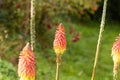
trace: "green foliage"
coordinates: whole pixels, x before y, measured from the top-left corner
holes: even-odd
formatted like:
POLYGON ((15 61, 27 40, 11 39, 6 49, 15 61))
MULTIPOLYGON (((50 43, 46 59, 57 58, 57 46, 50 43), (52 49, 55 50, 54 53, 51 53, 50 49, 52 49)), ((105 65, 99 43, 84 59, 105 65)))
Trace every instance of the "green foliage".
POLYGON ((55 15, 59 16, 63 16, 68 15, 70 16, 68 17, 73 16, 78 19, 83 18, 90 17, 90 15, 94 15, 97 10, 99 6, 99 2, 101 2, 101 0, 49 0, 51 1, 45 0, 38 0, 37 3, 37 7, 36 5, 37 10, 37 14, 41 14, 38 16, 37 15, 37 19, 39 16, 40 21, 42 21, 44 23, 52 20, 55 15), (43 21, 47 19, 49 21, 43 21))
POLYGON ((16 70, 13 66, 13 65, 5 61, 0 59, 0 80, 18 80, 18 76, 17 75, 16 70))
MULTIPOLYGON (((2 1, 0 9, 0 43, 2 47, 0 47, 0 50, 2 51, 0 51, 2 58, 8 58, 4 56, 7 51, 12 50, 13 50, 14 53, 12 57, 17 55, 18 52, 15 50, 19 50, 21 45, 25 43, 22 43, 20 42, 23 41, 25 42, 27 37, 28 37, 29 27, 28 28, 29 23, 28 25, 29 19, 28 21, 29 17, 29 13, 28 9, 29 10, 27 6, 28 6, 28 2, 27 1, 19 0, 11 1, 13 0, 5 0, 7 1, 1 0, 2 1), (16 45, 20 43, 20 45, 16 46, 16 45), (14 43, 10 43, 9 41, 13 42, 14 43), (5 43, 7 43, 7 47, 6 45, 5 43)), ((12 61, 13 63, 17 60, 14 58, 12 58, 12 61)), ((11 54, 9 58, 9 59, 11 58, 11 54)), ((10 52, 6 53, 9 54, 9 53, 10 52)))
POLYGON ((27 27, 25 25, 27 18, 28 17, 30 16, 26 14, 28 13, 26 9, 27 9, 26 6, 27 2, 23 1, 24 0, 19 0, 15 1, 9 0, 4 1, 2 0, 4 2, 2 3, 0 9, 1 7, 0 19, 0 23, 2 23, 5 28, 9 30, 8 32, 11 33, 15 32, 19 32, 24 31, 24 27, 26 30, 27 27))
MULTIPOLYGON (((55 19, 57 15, 58 16, 63 18, 64 16, 65 21, 67 21, 74 20, 74 21, 79 19, 83 19, 87 20, 91 15, 94 15, 100 4, 98 3, 102 1, 100 0, 36 0, 36 20, 35 18, 36 24, 36 35, 37 41, 41 44, 43 48, 49 47, 50 44, 51 46, 52 39, 54 34, 53 31, 56 28, 52 28, 58 26, 58 23, 62 22, 57 20, 59 19, 55 19), (50 33, 51 35, 51 36, 49 35, 50 33)), ((12 1, 14 0, 8 0, 4 1, 2 0, 2 2, 0 8, 0 28, 1 26, 0 33, 0 41, 1 41, 14 34, 17 33, 21 36, 23 41, 26 41, 29 37, 29 26, 30 8, 30 1, 28 0, 27 1, 21 0, 12 1), (14 6, 11 6, 12 5, 14 6)), ((112 11, 108 13, 110 13, 114 12, 116 14, 112 14, 110 15, 115 15, 117 14, 118 16, 116 16, 117 18, 119 17, 119 13, 120 12, 116 12, 119 7, 118 5, 117 9, 114 5, 108 8, 111 9, 107 11, 112 11)), ((112 5, 112 2, 115 4, 117 4, 116 1, 109 1, 109 5, 112 5)), ((119 1, 118 2, 119 4, 119 1)))
MULTIPOLYGON (((55 26, 58 26, 58 20, 54 21, 53 20, 56 16, 67 17, 69 21, 70 16, 71 17, 73 17, 77 19, 86 18, 90 17, 90 15, 93 15, 96 11, 98 9, 100 0, 93 0, 95 1, 87 0, 68 0, 36 0, 36 17, 35 21, 36 25, 36 36, 38 43, 39 41, 42 46, 43 44, 43 48, 50 47, 48 46, 52 44, 50 44, 52 40, 50 37, 53 37, 53 32, 49 30, 51 29, 55 26), (52 36, 49 36, 49 34, 52 34, 52 36)), ((17 33, 22 36, 23 41, 25 41, 29 34, 30 11, 30 2, 29 0, 23 1, 25 0, 14 0, 16 1, 10 0, 5 0, 7 1, 2 0, 2 2, 0 8, 0 27, 2 27, 2 29, 0 31, 0 38, 4 39, 4 36, 6 33, 10 35, 6 36, 9 37, 15 33, 17 33), (4 34, 3 30, 7 32, 4 34)))

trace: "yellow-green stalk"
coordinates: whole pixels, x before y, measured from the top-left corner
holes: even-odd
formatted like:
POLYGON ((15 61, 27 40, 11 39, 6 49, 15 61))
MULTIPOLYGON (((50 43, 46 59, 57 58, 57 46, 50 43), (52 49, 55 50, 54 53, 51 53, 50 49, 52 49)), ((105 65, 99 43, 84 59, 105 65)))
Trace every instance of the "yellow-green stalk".
POLYGON ((103 10, 102 15, 101 21, 99 34, 98 39, 96 50, 95 58, 94 63, 92 74, 91 79, 92 80, 96 79, 95 78, 95 74, 97 66, 98 59, 99 55, 100 47, 101 42, 104 29, 105 21, 106 14, 107 4, 107 0, 104 0, 103 10))

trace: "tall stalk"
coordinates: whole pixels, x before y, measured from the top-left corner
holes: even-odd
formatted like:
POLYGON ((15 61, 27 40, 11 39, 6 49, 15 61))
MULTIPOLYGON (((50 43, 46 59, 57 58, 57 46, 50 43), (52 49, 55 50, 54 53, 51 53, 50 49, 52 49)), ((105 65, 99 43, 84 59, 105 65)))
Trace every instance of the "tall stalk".
POLYGON ((31 7, 30 20, 30 28, 31 40, 31 46, 32 50, 34 50, 35 38, 35 0, 31 0, 31 7))
POLYGON ((56 62, 57 65, 56 70, 56 80, 59 80, 59 72, 60 74, 59 70, 60 71, 61 59, 61 55, 57 55, 56 62))
POLYGON ((107 4, 107 0, 104 0, 103 10, 102 14, 102 18, 101 21, 99 34, 98 38, 98 42, 97 45, 95 58, 93 70, 91 80, 94 80, 95 76, 96 68, 98 60, 100 47, 102 36, 102 34, 104 30, 105 20, 106 12, 107 4))

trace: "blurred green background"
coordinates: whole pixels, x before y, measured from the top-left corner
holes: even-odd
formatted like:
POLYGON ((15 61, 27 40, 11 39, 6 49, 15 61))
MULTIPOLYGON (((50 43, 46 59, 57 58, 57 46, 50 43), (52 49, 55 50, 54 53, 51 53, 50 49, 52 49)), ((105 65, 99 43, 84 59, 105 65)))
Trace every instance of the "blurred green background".
MULTIPOLYGON (((36 6, 35 4, 36 10, 36 40, 35 51, 37 70, 37 76, 36 80, 55 80, 56 60, 55 62, 56 56, 53 50, 53 42, 55 31, 59 23, 64 23, 63 24, 65 28, 67 41, 67 49, 65 53, 62 57, 62 63, 60 73, 60 80, 90 80, 93 66, 96 48, 97 40, 99 32, 99 28, 100 24, 102 9, 103 4, 103 0, 36 0, 36 6)), ((25 45, 27 41, 30 41, 30 32, 29 28, 30 20, 30 0, 0 0, 0 80, 19 80, 19 78, 17 74, 17 69, 18 59, 20 52, 25 45)), ((105 30, 104 31, 101 46, 99 58, 96 73, 95 80, 112 80, 113 60, 112 62, 111 51, 112 45, 116 38, 120 32, 120 22, 119 24, 120 18, 120 0, 108 0, 108 1, 105 30)), ((120 79, 120 74, 118 74, 118 80, 120 79)))

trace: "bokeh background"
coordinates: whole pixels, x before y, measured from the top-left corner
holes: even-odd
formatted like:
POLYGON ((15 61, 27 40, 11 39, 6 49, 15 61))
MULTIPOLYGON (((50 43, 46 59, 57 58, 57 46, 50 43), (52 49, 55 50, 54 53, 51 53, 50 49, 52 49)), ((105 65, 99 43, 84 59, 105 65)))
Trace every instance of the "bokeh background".
MULTIPOLYGON (((96 47, 101 17, 102 12, 103 0, 36 0, 36 17, 35 21, 36 29, 36 40, 35 51, 37 70, 37 76, 36 80, 54 80, 55 78, 56 63, 55 59, 56 59, 55 53, 53 50, 53 42, 55 31, 60 22, 64 25, 66 31, 67 45, 67 49, 65 53, 62 57, 62 62, 60 74, 60 80, 90 80, 94 61, 96 47)), ((0 80, 19 80, 19 78, 17 72, 18 59, 20 52, 27 42, 30 41, 30 0, 0 0, 0 80)), ((120 0, 108 0, 107 12, 106 17, 106 22, 105 29, 103 35, 100 52, 97 68, 96 73, 95 80, 112 80, 112 72, 113 64, 111 55, 111 51, 112 45, 116 38, 120 32, 120 0)), ((120 79, 118 75, 118 80, 120 79)))

